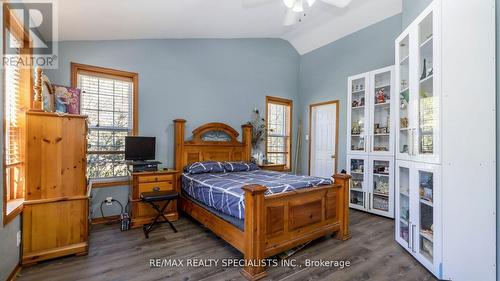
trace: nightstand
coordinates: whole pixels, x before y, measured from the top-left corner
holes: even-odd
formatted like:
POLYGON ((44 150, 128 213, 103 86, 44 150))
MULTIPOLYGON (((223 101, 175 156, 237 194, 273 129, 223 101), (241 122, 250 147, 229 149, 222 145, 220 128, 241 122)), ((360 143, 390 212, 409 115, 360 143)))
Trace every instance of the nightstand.
POLYGON ((259 165, 259 169, 260 168, 264 170, 269 170, 283 172, 285 171, 285 164, 261 164, 263 165, 259 165))
MULTIPOLYGON (((157 213, 151 206, 145 203, 141 202, 140 195, 143 192, 166 191, 174 190, 180 192, 177 181, 180 172, 176 170, 158 170, 160 171, 137 172, 131 173, 132 179, 132 189, 129 197, 131 205, 131 227, 134 228, 141 227, 145 224, 152 222, 157 213)), ((163 214, 171 221, 176 221, 178 218, 177 201, 172 201, 163 214)))

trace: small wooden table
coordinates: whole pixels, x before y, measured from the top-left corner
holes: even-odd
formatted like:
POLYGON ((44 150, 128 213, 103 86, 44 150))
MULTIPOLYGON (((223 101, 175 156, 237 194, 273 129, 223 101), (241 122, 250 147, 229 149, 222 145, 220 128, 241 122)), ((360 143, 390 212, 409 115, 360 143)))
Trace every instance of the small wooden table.
POLYGON ((264 170, 269 170, 283 172, 285 171, 285 164, 263 164, 258 166, 264 170))
MULTIPOLYGON (((178 182, 179 171, 168 169, 170 170, 165 170, 141 172, 135 172, 131 173, 132 179, 132 187, 131 194, 128 196, 131 203, 131 227, 136 228, 141 227, 145 224, 152 222, 158 213, 149 205, 141 201, 140 194, 144 192, 165 191, 175 191, 180 192, 177 182, 178 182)), ((177 203, 175 199, 164 211, 165 216, 171 221, 176 221, 178 217, 177 203)))

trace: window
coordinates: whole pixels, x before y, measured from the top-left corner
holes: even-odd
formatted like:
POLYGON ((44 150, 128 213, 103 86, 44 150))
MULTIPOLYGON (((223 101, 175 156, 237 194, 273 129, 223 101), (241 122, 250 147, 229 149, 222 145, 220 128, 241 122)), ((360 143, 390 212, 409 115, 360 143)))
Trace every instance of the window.
POLYGON ((268 162, 276 164, 285 164, 285 169, 290 170, 291 168, 291 132, 292 112, 293 102, 290 100, 280 98, 270 97, 266 97, 267 117, 267 128, 266 155, 268 162))
MULTIPOLYGON (((4 156, 3 177, 4 197, 3 212, 4 216, 3 223, 5 224, 12 220, 22 209, 25 187, 25 161, 24 157, 25 153, 25 112, 30 108, 32 93, 32 69, 21 64, 15 65, 9 64, 4 66, 3 75, 4 93, 3 97, 4 107, 4 156)), ((25 34, 22 27, 14 16, 6 6, 3 11, 5 12, 3 35, 4 43, 3 48, 5 56, 6 42, 6 36, 12 39, 11 47, 16 50, 15 54, 9 53, 17 57, 22 58, 31 56, 31 51, 29 48, 29 36, 25 34)))
POLYGON ((87 174, 89 178, 109 178, 127 176, 127 168, 124 157, 126 135, 136 135, 137 129, 137 90, 138 74, 98 67, 72 63, 72 85, 82 90, 81 99, 82 114, 88 115, 89 129, 87 164, 87 174))

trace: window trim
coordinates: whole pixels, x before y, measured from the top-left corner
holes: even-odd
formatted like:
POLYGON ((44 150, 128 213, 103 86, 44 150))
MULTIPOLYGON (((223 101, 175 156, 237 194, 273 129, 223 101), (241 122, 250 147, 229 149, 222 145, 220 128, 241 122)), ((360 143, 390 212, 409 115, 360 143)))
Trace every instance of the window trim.
MULTIPOLYGON (((136 136, 138 133, 138 85, 139 77, 138 73, 125 71, 114 69, 71 62, 71 71, 70 75, 71 83, 71 87, 76 88, 77 86, 78 72, 96 73, 96 74, 116 76, 131 79, 133 84, 133 89, 132 128, 132 136, 136 136)), ((124 177, 120 176, 121 177, 114 177, 98 179, 94 179, 97 186, 100 181, 105 182, 105 185, 112 186, 110 185, 120 184, 124 182, 124 177)))
MULTIPOLYGON (((287 161, 285 164, 285 171, 292 171, 292 160, 293 138, 293 100, 278 97, 270 96, 266 96, 266 129, 268 125, 269 113, 269 104, 278 104, 290 107, 289 128, 289 133, 287 146, 288 146, 289 151, 285 152, 282 152, 282 154, 286 155, 287 161)), ((268 151, 268 137, 266 132, 265 154, 267 159, 268 151)), ((275 153, 278 154, 280 153, 275 153)))
MULTIPOLYGON (((9 3, 3 3, 3 16, 2 20, 4 25, 1 31, 3 40, 2 47, 2 53, 5 54, 6 44, 6 30, 19 41, 23 41, 23 48, 20 49, 20 54, 24 56, 32 56, 32 49, 29 48, 31 41, 29 33, 24 29, 22 25, 9 7, 9 3)), ((7 169, 12 165, 6 165, 6 161, 7 153, 5 144, 2 149, 2 157, 3 161, 2 166, 2 189, 3 187, 2 223, 4 226, 15 219, 22 211, 24 206, 24 197, 15 199, 7 200, 7 188, 8 188, 6 179, 7 169), (8 209, 11 209, 9 213, 7 213, 8 209), (9 208, 8 206, 13 206, 9 208)), ((28 80, 26 83, 22 83, 20 87, 26 96, 26 111, 33 107, 33 68, 21 68, 21 76, 28 80)), ((2 136, 5 142, 7 130, 5 114, 5 98, 6 89, 5 72, 2 71, 3 86, 1 90, 3 91, 2 100, 4 108, 3 117, 2 115, 3 123, 2 136)), ((24 161, 20 161, 17 165, 25 166, 24 161)), ((23 174, 24 178, 26 178, 26 173, 23 174)), ((23 193, 25 192, 23 187, 23 193)))

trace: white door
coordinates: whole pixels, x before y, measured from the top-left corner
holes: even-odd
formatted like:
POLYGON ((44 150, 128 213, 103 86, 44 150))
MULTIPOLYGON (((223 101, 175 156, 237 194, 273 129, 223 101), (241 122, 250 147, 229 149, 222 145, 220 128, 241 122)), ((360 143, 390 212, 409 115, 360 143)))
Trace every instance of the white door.
POLYGON ((311 125, 310 146, 311 144, 310 167, 310 175, 327 178, 331 178, 336 171, 336 166, 337 126, 337 121, 338 101, 315 105, 310 106, 311 125))

